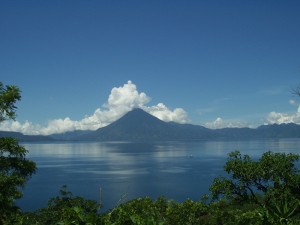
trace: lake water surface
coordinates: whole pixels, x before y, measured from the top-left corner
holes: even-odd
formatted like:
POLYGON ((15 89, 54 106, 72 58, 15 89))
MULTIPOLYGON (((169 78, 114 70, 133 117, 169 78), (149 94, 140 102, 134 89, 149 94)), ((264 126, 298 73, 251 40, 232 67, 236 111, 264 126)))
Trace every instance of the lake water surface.
POLYGON ((203 194, 209 193, 208 189, 213 179, 220 175, 224 175, 223 168, 229 152, 237 150, 254 158, 260 157, 262 153, 270 150, 276 152, 300 153, 300 139, 282 139, 278 140, 230 141, 171 142, 137 143, 111 142, 112 143, 94 142, 48 143, 27 143, 23 144, 29 152, 28 157, 37 163, 38 171, 28 182, 24 191, 24 196, 17 204, 24 210, 35 210, 42 207, 46 207, 48 199, 57 195, 62 185, 66 184, 71 192, 75 195, 79 195, 99 202, 100 188, 102 189, 104 210, 110 209, 120 203, 137 197, 148 196, 154 199, 162 195, 178 201, 182 201, 188 198, 195 200, 199 200, 203 194))

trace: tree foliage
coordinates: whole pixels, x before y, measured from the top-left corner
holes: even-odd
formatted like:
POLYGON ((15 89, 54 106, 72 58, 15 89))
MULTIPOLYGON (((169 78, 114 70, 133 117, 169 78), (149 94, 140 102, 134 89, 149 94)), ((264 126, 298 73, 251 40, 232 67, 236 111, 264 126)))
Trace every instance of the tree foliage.
POLYGON ((24 217, 23 224, 27 224, 29 225, 33 223, 33 221, 37 224, 45 224, 50 225, 65 224, 63 225, 72 224, 80 224, 84 225, 89 224, 101 224, 100 217, 98 213, 100 206, 94 201, 85 199, 79 196, 75 196, 68 190, 66 184, 60 189, 60 193, 58 196, 51 198, 48 202, 48 207, 40 209, 35 213, 28 214, 24 217))
POLYGON ((1 122, 7 119, 15 119, 17 106, 16 108, 15 104, 16 102, 21 99, 20 91, 19 88, 13 85, 8 85, 4 86, 2 82, 0 82, 0 122, 1 122))
POLYGON ((262 156, 258 161, 254 161, 247 155, 242 156, 239 151, 229 153, 229 158, 224 168, 230 177, 220 177, 215 179, 210 189, 211 189, 213 197, 216 198, 222 195, 228 198, 234 197, 238 197, 242 199, 251 199, 260 204, 259 197, 255 194, 257 191, 267 197, 264 201, 269 201, 272 196, 283 192, 284 191, 289 191, 298 198, 300 197, 300 185, 299 181, 300 176, 299 171, 295 166, 295 162, 299 159, 299 155, 293 154, 266 152, 262 156))
POLYGON ((223 198, 227 200, 243 202, 252 202, 258 205, 262 211, 261 214, 263 218, 269 222, 275 218, 281 221, 289 221, 296 213, 300 205, 300 176, 299 169, 296 168, 295 164, 299 159, 299 155, 295 154, 278 153, 268 152, 264 153, 260 159, 256 161, 252 160, 248 155, 243 155, 238 151, 229 153, 229 158, 225 165, 224 169, 228 173, 229 177, 219 177, 214 180, 210 188, 213 199, 223 198), (269 218, 266 217, 267 214, 269 218))
MULTIPOLYGON (((22 146, 20 146, 17 140, 13 138, 6 137, 2 137, 0 140, 0 213, 0 224, 3 223, 11 218, 13 214, 17 212, 17 208, 15 204, 15 200, 22 197, 22 193, 20 188, 23 188, 27 180, 36 170, 36 165, 33 161, 26 159, 27 150, 22 146)), ((15 113, 16 108, 15 104, 17 100, 20 100, 20 92, 18 88, 14 86, 8 86, 4 87, 0 81, 0 122, 6 119, 14 119, 16 114, 15 113)))

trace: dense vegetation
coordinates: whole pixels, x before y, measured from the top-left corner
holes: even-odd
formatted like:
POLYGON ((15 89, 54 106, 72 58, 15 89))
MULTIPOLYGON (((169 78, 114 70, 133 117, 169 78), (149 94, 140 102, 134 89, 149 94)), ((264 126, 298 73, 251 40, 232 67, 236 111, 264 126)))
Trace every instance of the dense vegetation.
POLYGON ((300 174, 294 163, 300 159, 298 155, 292 154, 265 152, 259 160, 255 161, 251 159, 248 155, 242 155, 236 151, 229 154, 229 158, 225 165, 225 169, 229 176, 216 178, 210 188, 211 195, 204 196, 200 201, 187 200, 181 203, 161 197, 155 200, 146 197, 134 199, 118 206, 106 212, 101 212, 101 205, 94 201, 75 196, 63 185, 59 196, 50 199, 47 207, 31 213, 24 213, 20 212, 16 214, 14 224, 105 224, 109 225, 144 224, 172 225, 193 224, 300 224, 300 174))
MULTIPOLYGON (((229 176, 216 178, 210 188, 210 195, 205 195, 200 201, 187 200, 183 202, 178 202, 161 197, 155 200, 145 197, 132 200, 120 205, 106 212, 101 211, 101 203, 85 199, 79 196, 73 196, 66 186, 62 187, 58 196, 50 199, 47 207, 38 210, 34 212, 23 212, 15 205, 15 200, 22 197, 21 189, 36 170, 36 166, 33 161, 26 159, 27 150, 18 144, 16 139, 6 137, 0 139, 0 224, 31 224, 44 224, 51 225, 58 224, 62 225, 83 224, 127 225, 132 224, 149 225, 219 224, 300 224, 300 172, 296 165, 300 155, 292 154, 265 152, 259 160, 253 160, 249 155, 243 155, 237 151, 230 153, 224 168, 229 176)), ((14 86, 3 86, 0 81, 0 122, 6 119, 15 119, 15 102, 20 99, 20 90, 14 86)))

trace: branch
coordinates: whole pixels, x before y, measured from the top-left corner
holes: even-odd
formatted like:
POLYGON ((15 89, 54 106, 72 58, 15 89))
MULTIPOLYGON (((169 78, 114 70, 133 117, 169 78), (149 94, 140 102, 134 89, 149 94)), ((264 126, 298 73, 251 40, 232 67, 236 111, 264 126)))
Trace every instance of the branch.
POLYGON ((263 204, 259 201, 254 192, 249 186, 246 186, 246 187, 250 192, 253 199, 257 204, 263 207, 263 204))

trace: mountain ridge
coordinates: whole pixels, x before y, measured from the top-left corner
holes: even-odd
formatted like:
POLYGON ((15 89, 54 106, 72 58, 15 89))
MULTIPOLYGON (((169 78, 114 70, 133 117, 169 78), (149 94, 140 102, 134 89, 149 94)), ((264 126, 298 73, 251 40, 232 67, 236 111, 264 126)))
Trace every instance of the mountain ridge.
POLYGON ((263 125, 256 128, 233 128, 211 129, 199 125, 187 124, 183 124, 172 122, 165 122, 137 107, 114 122, 106 126, 93 131, 83 131, 79 130, 71 132, 67 132, 62 134, 55 134, 46 136, 36 135, 26 135, 16 132, 12 132, 0 131, 0 137, 4 137, 11 136, 17 138, 21 141, 134 141, 138 142, 145 141, 175 141, 180 140, 184 141, 193 140, 239 140, 265 138, 300 138, 300 125, 292 123, 286 124, 279 124, 263 125))
MULTIPOLYGON (((129 112, 119 119, 105 127, 99 129, 83 138, 84 139, 86 138, 90 140, 105 141, 136 141, 165 140, 163 141, 182 139, 189 139, 186 134, 185 129, 178 127, 185 126, 190 126, 188 125, 183 125, 176 123, 165 122, 153 116, 141 109, 137 108, 129 112)), ((195 136, 196 135, 197 139, 201 138, 200 130, 204 129, 209 134, 209 129, 197 125, 196 129, 198 130, 197 135, 194 132, 189 131, 189 135, 195 136)), ((202 133, 202 136, 207 134, 202 133)))

